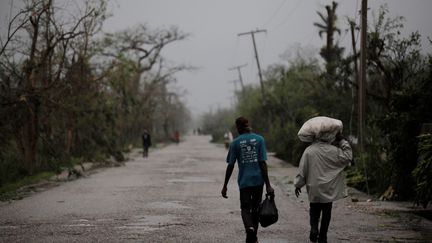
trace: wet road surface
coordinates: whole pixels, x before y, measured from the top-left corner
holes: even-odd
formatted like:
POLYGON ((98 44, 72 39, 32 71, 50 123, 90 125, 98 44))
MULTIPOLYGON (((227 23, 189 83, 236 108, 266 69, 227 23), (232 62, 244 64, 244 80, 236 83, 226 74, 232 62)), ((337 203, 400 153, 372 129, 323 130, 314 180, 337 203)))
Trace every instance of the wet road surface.
MULTIPOLYGON (((220 196, 226 166, 225 161, 226 151, 223 147, 208 143, 210 137, 202 136, 190 136, 178 145, 172 145, 150 152, 149 158, 134 157, 122 167, 102 169, 96 173, 81 179, 75 180, 16 201, 0 204, 0 242, 244 242, 245 237, 240 214, 239 194, 236 179, 237 167, 228 187, 228 200, 220 196)), ((387 213, 372 211, 370 206, 352 203, 349 198, 334 203, 329 235, 329 242, 427 242, 432 240, 432 225, 430 221, 411 215, 400 214, 394 215, 387 213)), ((299 198, 295 198, 291 182, 297 169, 272 157, 268 162, 271 181, 274 185, 280 216, 277 224, 259 230, 259 241, 276 243, 283 242, 308 242, 308 204, 305 192, 299 198)))

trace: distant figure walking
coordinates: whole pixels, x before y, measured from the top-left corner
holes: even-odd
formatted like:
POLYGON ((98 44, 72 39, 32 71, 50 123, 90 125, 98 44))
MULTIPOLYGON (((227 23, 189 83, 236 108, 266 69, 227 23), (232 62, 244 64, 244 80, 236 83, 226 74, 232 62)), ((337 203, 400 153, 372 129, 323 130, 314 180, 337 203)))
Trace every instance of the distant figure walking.
POLYGON ((231 132, 229 131, 225 133, 224 136, 224 144, 226 149, 228 149, 230 144, 233 140, 233 136, 231 132))
POLYGON ((152 144, 151 140, 151 137, 148 131, 149 130, 144 130, 143 135, 142 133, 143 150, 143 157, 147 158, 148 156, 148 152, 149 146, 150 148, 152 144))
POLYGON ((175 136, 174 134, 176 144, 178 145, 180 141, 180 134, 178 130, 175 131, 175 136))
POLYGON ((233 171, 235 162, 237 161, 239 170, 238 177, 238 182, 240 193, 241 214, 246 233, 246 243, 255 243, 259 240, 257 238, 258 222, 258 211, 259 205, 262 199, 263 187, 265 183, 267 192, 274 195, 274 191, 270 184, 268 176, 266 160, 267 160, 267 155, 264 138, 252 132, 247 119, 243 117, 239 117, 235 121, 239 136, 233 140, 229 147, 226 161, 228 164, 226 170, 224 184, 221 193, 224 198, 227 198, 227 186, 233 171))
POLYGON ((310 242, 327 243, 327 236, 328 228, 330 223, 332 207, 332 202, 345 197, 345 177, 343 171, 346 166, 352 161, 352 150, 348 142, 342 136, 340 132, 330 140, 316 139, 310 146, 306 148, 300 160, 299 171, 295 179, 295 193, 297 198, 301 192, 301 188, 306 185, 308 196, 310 203, 310 242), (320 229, 318 230, 320 215, 321 219, 320 229), (332 141, 337 146, 331 145, 332 141))

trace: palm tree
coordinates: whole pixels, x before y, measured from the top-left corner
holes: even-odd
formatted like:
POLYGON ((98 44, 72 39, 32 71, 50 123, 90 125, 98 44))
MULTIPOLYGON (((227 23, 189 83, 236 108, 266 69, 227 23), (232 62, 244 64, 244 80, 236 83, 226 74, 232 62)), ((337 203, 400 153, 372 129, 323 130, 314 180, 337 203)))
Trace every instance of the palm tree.
POLYGON ((327 16, 324 16, 324 14, 318 11, 317 13, 320 17, 322 19, 322 23, 315 22, 314 25, 319 28, 319 36, 322 38, 323 33, 325 33, 327 38, 326 46, 321 49, 320 54, 325 60, 327 64, 326 66, 328 75, 334 75, 336 67, 334 62, 341 56, 343 49, 334 44, 334 33, 337 32, 340 36, 341 30, 336 27, 336 19, 337 21, 336 9, 338 4, 336 2, 332 2, 332 6, 326 5, 325 7, 327 11, 327 16))

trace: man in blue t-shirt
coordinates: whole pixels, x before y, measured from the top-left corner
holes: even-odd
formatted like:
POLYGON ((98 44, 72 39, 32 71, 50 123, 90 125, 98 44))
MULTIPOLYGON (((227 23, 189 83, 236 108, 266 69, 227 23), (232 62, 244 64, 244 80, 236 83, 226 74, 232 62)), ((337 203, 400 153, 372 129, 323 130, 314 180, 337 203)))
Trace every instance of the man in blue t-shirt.
POLYGON ((264 138, 252 132, 247 118, 242 117, 238 117, 235 122, 239 135, 230 145, 226 161, 228 163, 226 171, 224 184, 221 193, 224 198, 227 198, 227 186, 233 171, 235 162, 237 161, 239 170, 238 177, 238 183, 240 191, 241 214, 246 232, 246 242, 257 243, 258 217, 258 207, 262 199, 263 187, 265 183, 267 193, 275 193, 269 182, 266 162, 267 156, 264 138))

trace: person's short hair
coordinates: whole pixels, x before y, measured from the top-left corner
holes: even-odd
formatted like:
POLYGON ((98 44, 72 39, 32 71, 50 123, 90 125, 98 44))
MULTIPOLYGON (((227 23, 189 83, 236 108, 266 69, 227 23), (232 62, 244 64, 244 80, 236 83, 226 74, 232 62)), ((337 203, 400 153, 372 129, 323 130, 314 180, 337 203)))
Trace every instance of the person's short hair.
POLYGON ((251 130, 248 119, 245 119, 247 118, 240 116, 242 117, 238 117, 235 121, 236 126, 238 130, 244 132, 249 131, 251 130))

